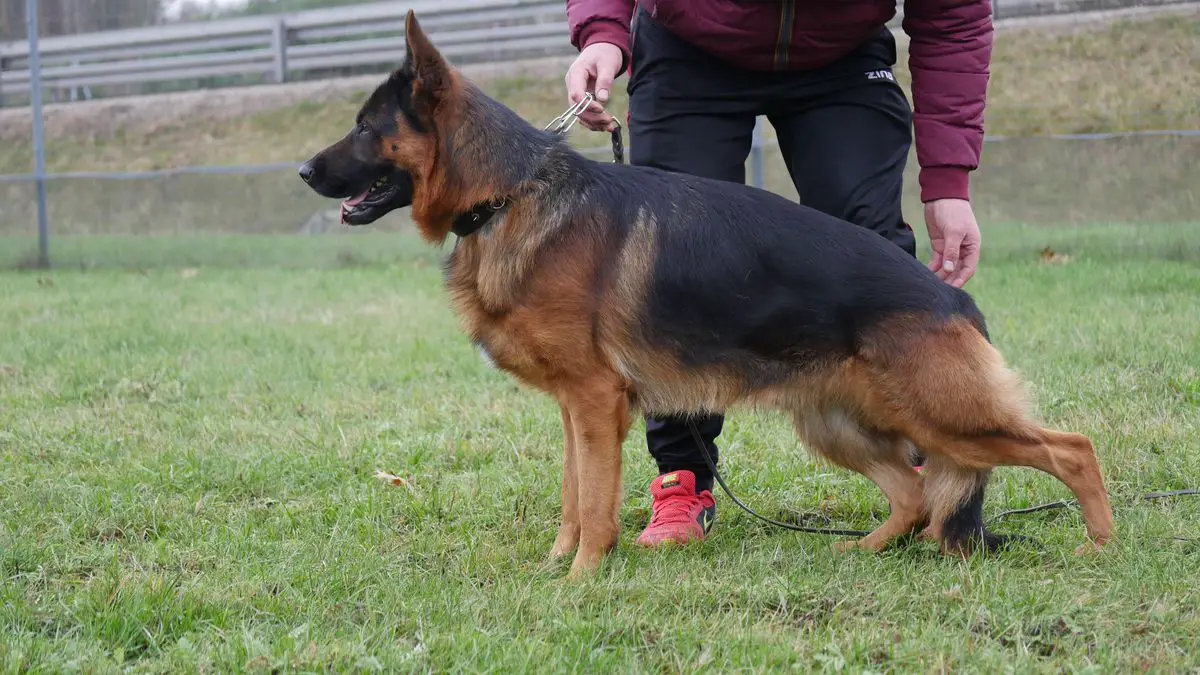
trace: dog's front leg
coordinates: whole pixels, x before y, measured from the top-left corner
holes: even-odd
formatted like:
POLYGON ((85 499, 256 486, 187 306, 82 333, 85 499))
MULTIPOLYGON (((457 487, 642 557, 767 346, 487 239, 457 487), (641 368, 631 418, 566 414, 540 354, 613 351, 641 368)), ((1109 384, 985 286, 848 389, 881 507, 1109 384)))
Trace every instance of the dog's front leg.
POLYGON ((615 546, 619 530, 618 516, 621 494, 621 447, 630 426, 628 399, 617 384, 605 381, 594 383, 571 392, 568 399, 571 425, 574 432, 580 528, 580 544, 571 568, 571 576, 575 577, 595 569, 604 555, 615 546))
POLYGON ((562 484, 562 516, 559 531, 550 554, 551 559, 557 559, 575 550, 580 540, 579 498, 578 483, 578 463, 575 450, 576 442, 570 412, 566 404, 560 404, 564 437, 563 475, 562 484))

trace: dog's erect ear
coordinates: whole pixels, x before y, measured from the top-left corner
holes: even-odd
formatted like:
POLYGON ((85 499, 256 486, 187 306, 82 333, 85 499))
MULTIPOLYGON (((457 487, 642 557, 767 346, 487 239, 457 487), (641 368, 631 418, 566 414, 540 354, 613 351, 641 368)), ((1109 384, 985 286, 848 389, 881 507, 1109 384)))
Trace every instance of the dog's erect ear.
POLYGON ((412 77, 414 95, 430 103, 438 101, 450 83, 449 66, 422 30, 411 8, 406 17, 406 60, 403 68, 412 77))

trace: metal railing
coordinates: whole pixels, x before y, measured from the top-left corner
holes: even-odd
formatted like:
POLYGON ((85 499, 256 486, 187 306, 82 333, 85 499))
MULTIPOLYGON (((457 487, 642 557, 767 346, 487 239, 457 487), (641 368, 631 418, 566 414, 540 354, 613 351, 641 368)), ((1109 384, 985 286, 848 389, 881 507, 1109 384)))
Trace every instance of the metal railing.
MULTIPOLYGON (((334 69, 394 65, 404 59, 404 17, 410 7, 420 16, 423 28, 435 39, 444 55, 458 63, 507 60, 560 54, 572 49, 567 40, 568 28, 563 0, 391 0, 380 2, 308 11, 43 38, 40 43, 42 85, 49 89, 75 91, 104 86, 136 85, 235 76, 255 81, 284 82, 297 75, 334 69)), ((29 43, 24 41, 0 43, 0 105, 5 96, 27 96, 30 90, 29 43)))

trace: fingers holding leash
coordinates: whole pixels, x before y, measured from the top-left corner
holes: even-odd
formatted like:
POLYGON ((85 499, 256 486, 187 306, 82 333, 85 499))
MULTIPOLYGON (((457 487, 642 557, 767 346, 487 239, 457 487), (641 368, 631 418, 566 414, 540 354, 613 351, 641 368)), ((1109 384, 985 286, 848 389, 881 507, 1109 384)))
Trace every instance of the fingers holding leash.
POLYGON ((611 89, 623 61, 622 51, 616 45, 599 42, 586 47, 568 69, 565 77, 569 103, 573 105, 578 104, 589 96, 593 97, 585 109, 578 113, 579 120, 588 128, 594 131, 612 131, 619 126, 611 115, 605 111, 603 104, 609 100, 611 89))
POLYGON ((590 109, 580 115, 580 120, 583 125, 593 131, 598 131, 611 132, 618 128, 618 124, 615 118, 601 108, 599 112, 594 112, 590 109))
POLYGON ((607 112, 601 103, 593 98, 586 108, 578 114, 578 118, 585 127, 593 131, 612 132, 620 126, 614 116, 607 112))

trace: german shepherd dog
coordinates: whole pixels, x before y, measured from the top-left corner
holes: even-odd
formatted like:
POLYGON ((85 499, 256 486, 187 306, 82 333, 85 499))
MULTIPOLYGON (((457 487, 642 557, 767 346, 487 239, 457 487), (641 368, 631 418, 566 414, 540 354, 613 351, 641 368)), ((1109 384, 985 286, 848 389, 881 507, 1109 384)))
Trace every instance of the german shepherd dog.
POLYGON ((575 551, 571 576, 593 570, 617 541, 622 447, 635 411, 668 414, 721 412, 738 405, 788 414, 801 441, 818 455, 871 479, 889 499, 890 518, 867 536, 834 547, 878 550, 899 536, 917 532, 951 554, 997 547, 1004 539, 985 528, 981 508, 990 471, 997 465, 1033 466, 1058 478, 1079 498, 1089 539, 1078 552, 1098 548, 1113 536, 1113 521, 1101 470, 1088 437, 1044 429, 1028 413, 1023 388, 990 341, 983 317, 971 298, 878 234, 753 187, 643 167, 593 161, 572 150, 559 135, 535 128, 478 89, 440 55, 410 11, 406 19, 407 59, 365 101, 350 133, 300 166, 300 177, 320 195, 341 199, 345 223, 368 224, 406 205, 423 238, 434 244, 458 237, 443 267, 448 295, 470 338, 502 369, 559 402, 564 435, 561 524, 550 554, 555 559, 575 551), (918 475, 906 461, 914 445, 927 454, 927 471, 918 475))

